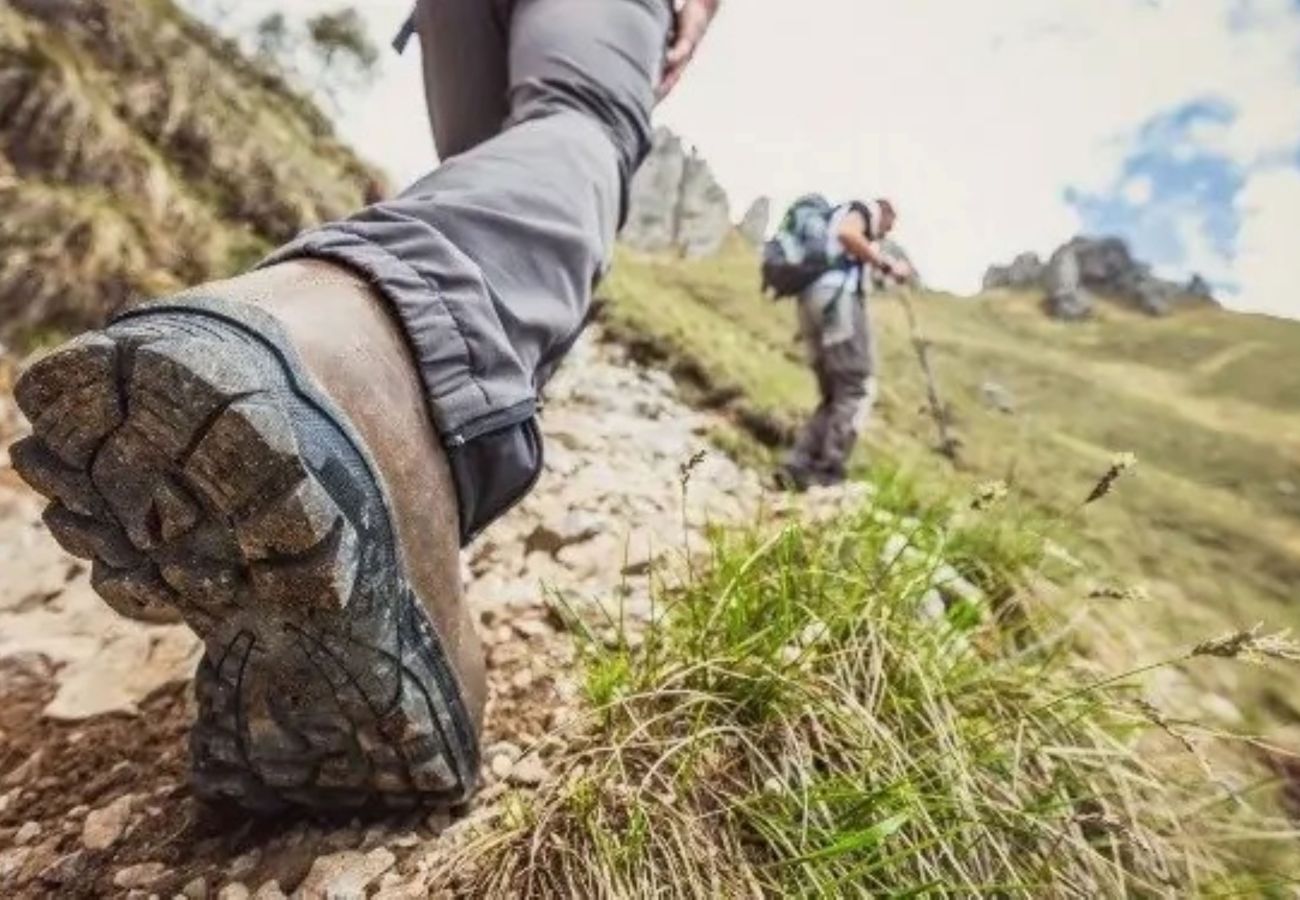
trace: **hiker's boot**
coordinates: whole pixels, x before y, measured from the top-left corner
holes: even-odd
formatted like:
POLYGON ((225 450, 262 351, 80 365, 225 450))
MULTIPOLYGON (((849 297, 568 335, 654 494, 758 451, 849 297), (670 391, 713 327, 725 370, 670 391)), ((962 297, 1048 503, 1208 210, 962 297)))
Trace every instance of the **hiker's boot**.
POLYGON ((456 501, 448 465, 432 428, 404 339, 371 289, 343 270, 322 262, 287 263, 133 310, 36 361, 19 381, 15 394, 35 433, 11 449, 15 468, 50 501, 44 520, 67 551, 93 561, 92 585, 111 607, 129 617, 159 621, 178 615, 207 643, 196 677, 199 715, 191 740, 194 785, 199 795, 270 811, 291 804, 322 808, 460 803, 476 785, 477 736, 486 692, 481 651, 460 595, 456 501))
POLYGON ((792 463, 784 463, 773 472, 773 483, 776 489, 793 493, 804 493, 812 483, 812 476, 804 469, 792 463))

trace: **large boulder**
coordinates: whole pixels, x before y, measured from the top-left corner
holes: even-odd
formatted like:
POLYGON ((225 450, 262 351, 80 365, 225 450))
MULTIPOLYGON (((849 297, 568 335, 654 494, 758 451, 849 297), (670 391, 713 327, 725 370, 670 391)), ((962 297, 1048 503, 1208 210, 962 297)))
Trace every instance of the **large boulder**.
POLYGON ((624 243, 646 252, 674 252, 693 258, 711 255, 720 247, 732 227, 728 198, 706 162, 693 150, 688 150, 681 138, 666 128, 656 129, 651 152, 631 183, 628 219, 621 234, 624 243))
POLYGON ((1049 312, 1053 317, 1069 321, 1081 320, 1091 315, 1094 300, 1082 284, 1082 270, 1078 256, 1074 249, 1068 245, 1061 248, 1054 254, 1045 270, 1046 303, 1049 312))

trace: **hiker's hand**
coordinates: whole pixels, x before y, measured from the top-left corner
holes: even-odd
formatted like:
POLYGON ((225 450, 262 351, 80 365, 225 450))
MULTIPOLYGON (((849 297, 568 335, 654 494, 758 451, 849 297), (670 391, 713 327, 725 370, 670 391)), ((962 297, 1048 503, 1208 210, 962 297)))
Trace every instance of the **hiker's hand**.
POLYGON ((665 60, 665 68, 657 93, 658 99, 663 100, 675 87, 693 58, 717 11, 721 0, 684 0, 676 14, 675 42, 668 50, 665 60))
POLYGON ((899 260, 894 260, 889 263, 887 274, 900 283, 905 283, 911 281, 915 275, 915 271, 907 262, 899 260))

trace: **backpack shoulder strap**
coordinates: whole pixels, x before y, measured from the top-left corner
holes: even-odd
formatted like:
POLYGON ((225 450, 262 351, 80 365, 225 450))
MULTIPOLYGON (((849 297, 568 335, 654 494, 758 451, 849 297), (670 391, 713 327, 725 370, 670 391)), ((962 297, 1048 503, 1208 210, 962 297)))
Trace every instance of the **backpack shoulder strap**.
POLYGON ((876 239, 876 227, 881 215, 879 205, 873 201, 852 201, 847 204, 850 211, 859 213, 867 223, 867 236, 872 239, 876 239))

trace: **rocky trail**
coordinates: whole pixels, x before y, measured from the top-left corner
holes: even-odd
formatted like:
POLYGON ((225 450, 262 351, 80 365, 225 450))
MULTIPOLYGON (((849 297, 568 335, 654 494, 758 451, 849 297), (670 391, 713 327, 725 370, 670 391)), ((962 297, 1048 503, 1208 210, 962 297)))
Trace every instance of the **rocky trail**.
MULTIPOLYGON (((576 646, 564 627, 568 611, 593 624, 621 622, 634 630, 652 615, 650 581, 680 569, 685 552, 702 548, 706 526, 795 512, 764 493, 759 476, 708 447, 714 419, 685 405, 667 375, 635 366, 619 349, 590 336, 580 343, 548 392, 544 423, 547 440, 546 472, 536 492, 463 554, 467 590, 488 649, 491 685, 483 759, 484 789, 467 811, 368 819, 283 818, 261 822, 199 804, 186 788, 186 735, 194 708, 189 678, 203 650, 187 629, 122 621, 94 596, 87 567, 60 551, 39 520, 41 506, 0 455, 0 895, 7 897, 70 896, 201 897, 422 897, 439 894, 430 871, 450 837, 491 816, 505 793, 544 783, 557 740, 547 735, 574 710, 576 646), (686 491, 683 466, 692 467, 686 491)), ((799 499, 799 515, 815 514, 853 500, 851 493, 825 493, 799 499)), ((21 423, 7 395, 0 395, 0 445, 21 437, 21 423)))

